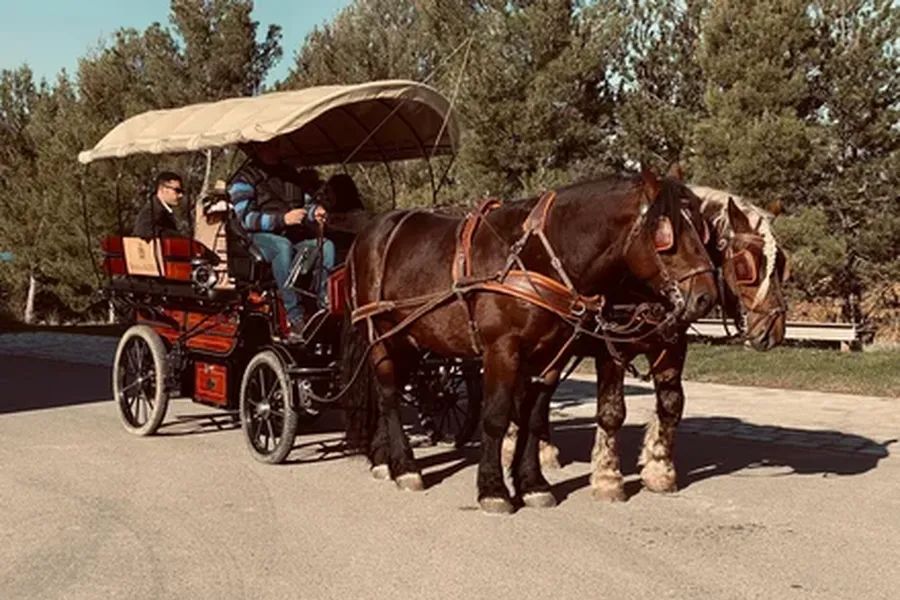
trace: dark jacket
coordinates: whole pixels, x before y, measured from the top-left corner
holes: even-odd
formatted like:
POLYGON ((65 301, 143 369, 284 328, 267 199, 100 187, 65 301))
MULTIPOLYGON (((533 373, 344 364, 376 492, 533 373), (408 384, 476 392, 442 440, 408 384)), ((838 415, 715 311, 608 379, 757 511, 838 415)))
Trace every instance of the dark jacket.
POLYGON ((133 235, 146 239, 157 237, 180 237, 184 235, 179 231, 174 215, 162 205, 162 201, 154 196, 149 201, 145 201, 143 206, 137 216, 133 230, 133 235))

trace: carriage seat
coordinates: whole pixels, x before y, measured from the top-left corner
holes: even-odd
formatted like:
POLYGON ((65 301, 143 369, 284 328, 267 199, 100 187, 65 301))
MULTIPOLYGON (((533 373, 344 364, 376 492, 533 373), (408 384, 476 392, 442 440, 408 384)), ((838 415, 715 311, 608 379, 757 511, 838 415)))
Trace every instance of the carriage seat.
POLYGON ((101 245, 104 255, 103 267, 107 274, 113 276, 126 276, 153 277, 190 282, 192 276, 193 262, 201 260, 214 265, 219 262, 219 257, 202 243, 186 237, 172 237, 148 239, 128 236, 109 236, 102 241, 101 245))
POLYGON ((217 270, 220 274, 218 287, 234 287, 235 283, 254 284, 265 286, 275 285, 270 266, 255 247, 249 235, 237 221, 223 182, 217 182, 211 193, 201 200, 195 213, 194 228, 194 237, 214 251, 220 260, 217 270))

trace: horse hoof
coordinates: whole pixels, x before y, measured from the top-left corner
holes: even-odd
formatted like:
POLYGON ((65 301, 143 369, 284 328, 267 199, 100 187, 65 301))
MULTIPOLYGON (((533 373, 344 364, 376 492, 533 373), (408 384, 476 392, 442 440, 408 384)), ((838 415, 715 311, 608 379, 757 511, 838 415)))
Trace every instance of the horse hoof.
POLYGON ((592 496, 596 501, 613 502, 625 502, 626 496, 623 483, 621 479, 602 479, 592 483, 592 496))
POLYGON ((672 464, 659 461, 651 461, 646 464, 641 472, 641 479, 645 488, 651 492, 660 493, 672 493, 677 491, 676 474, 672 464))
POLYGON ((406 473, 397 477, 395 481, 397 486, 402 490, 409 491, 421 491, 425 488, 423 479, 419 473, 406 473))
POLYGON ((372 477, 377 480, 390 480, 390 471, 388 465, 384 464, 380 464, 372 466, 371 471, 372 477))
POLYGON ((524 495, 522 499, 525 506, 533 508, 551 508, 557 506, 557 501, 551 492, 531 492, 524 495))
POLYGON ((557 447, 548 442, 541 441, 540 446, 540 463, 542 468, 549 469, 562 469, 559 460, 559 451, 557 447))
POLYGON ((501 497, 486 497, 479 500, 479 504, 483 512, 487 514, 505 515, 513 513, 513 504, 508 500, 501 497))

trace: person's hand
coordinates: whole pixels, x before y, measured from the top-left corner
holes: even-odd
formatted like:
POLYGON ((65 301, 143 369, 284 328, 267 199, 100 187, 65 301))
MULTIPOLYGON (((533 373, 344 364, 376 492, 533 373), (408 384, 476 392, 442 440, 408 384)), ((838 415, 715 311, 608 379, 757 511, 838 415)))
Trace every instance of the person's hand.
POLYGON ((327 219, 327 212, 325 208, 321 205, 317 205, 314 212, 314 216, 315 220, 321 224, 324 224, 327 219))
POLYGON ((302 223, 305 218, 307 213, 306 209, 302 208, 297 208, 289 211, 285 213, 284 218, 285 225, 296 225, 302 223))

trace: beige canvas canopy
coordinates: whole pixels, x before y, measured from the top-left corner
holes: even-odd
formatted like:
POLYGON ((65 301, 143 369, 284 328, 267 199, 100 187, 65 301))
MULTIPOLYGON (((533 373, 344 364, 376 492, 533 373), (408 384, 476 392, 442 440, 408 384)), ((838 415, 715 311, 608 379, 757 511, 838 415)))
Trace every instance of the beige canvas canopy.
POLYGON ((114 128, 92 149, 81 152, 78 157, 81 163, 142 153, 155 154, 189 152, 238 144, 251 154, 261 144, 274 147, 283 161, 298 166, 402 160, 454 153, 457 146, 459 131, 448 100, 430 86, 410 81, 388 80, 345 86, 322 86, 186 106, 181 108, 151 111, 131 117, 114 128))

